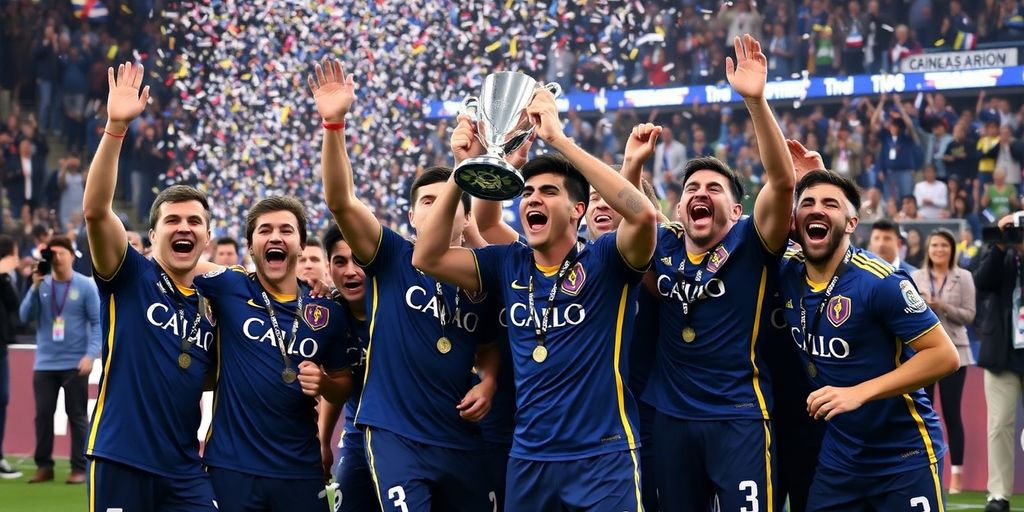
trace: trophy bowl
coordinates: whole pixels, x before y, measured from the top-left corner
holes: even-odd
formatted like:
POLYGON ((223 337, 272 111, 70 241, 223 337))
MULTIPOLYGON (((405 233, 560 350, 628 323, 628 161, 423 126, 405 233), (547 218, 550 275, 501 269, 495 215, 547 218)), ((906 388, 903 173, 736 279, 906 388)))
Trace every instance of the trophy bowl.
MULTIPOLYGON (((497 72, 486 77, 479 97, 467 97, 463 103, 462 113, 474 117, 477 137, 486 151, 484 155, 464 160, 454 170, 456 183, 465 191, 476 197, 488 200, 508 200, 520 194, 525 182, 520 172, 505 160, 506 156, 520 148, 533 133, 535 129, 525 111, 538 87, 537 80, 518 72, 497 72)), ((541 86, 557 97, 561 92, 561 87, 555 83, 541 86)))

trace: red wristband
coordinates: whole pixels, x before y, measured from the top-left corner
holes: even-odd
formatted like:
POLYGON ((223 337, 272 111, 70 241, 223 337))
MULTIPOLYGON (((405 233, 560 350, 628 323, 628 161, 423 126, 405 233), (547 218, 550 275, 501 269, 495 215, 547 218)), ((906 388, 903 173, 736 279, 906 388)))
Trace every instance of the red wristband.
POLYGON ((123 132, 120 134, 116 134, 109 131, 105 129, 104 132, 105 134, 115 138, 124 138, 127 132, 127 129, 123 132))
POLYGON ((325 122, 321 123, 324 130, 332 131, 343 130, 345 127, 345 121, 337 122, 325 122))

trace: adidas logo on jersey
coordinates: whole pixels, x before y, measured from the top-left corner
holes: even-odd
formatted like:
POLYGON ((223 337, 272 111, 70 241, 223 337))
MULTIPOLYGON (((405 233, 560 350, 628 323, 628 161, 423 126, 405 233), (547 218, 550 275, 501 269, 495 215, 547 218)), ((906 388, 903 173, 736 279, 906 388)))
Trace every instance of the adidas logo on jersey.
POLYGON ((662 259, 661 257, 661 262, 666 265, 670 266, 672 265, 672 261, 671 257, 663 257, 662 259))

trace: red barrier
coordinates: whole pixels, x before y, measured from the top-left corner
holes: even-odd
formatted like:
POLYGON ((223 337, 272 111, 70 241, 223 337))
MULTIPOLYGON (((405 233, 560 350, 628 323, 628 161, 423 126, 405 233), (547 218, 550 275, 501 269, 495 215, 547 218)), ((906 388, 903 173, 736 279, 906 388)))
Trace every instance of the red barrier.
MULTIPOLYGON (((31 456, 34 450, 34 402, 32 394, 32 368, 35 349, 30 345, 12 345, 9 354, 11 377, 11 399, 7 411, 7 426, 3 449, 7 456, 31 456)), ((967 376, 962 405, 966 440, 963 482, 965 490, 984 491, 986 487, 987 469, 987 437, 985 401, 983 387, 983 371, 976 367, 969 367, 967 376)), ((61 401, 55 416, 55 457, 67 458, 69 454, 70 432, 61 401)), ((1024 493, 1024 457, 1020 452, 1020 446, 1015 444, 1016 458, 1015 493, 1024 493)), ((90 415, 95 403, 101 367, 98 360, 90 377, 89 391, 90 395, 89 407, 90 415)), ((211 399, 208 395, 204 401, 203 425, 200 429, 204 434, 209 423, 211 399)), ((945 477, 948 483, 950 469, 947 455, 945 477)), ((1020 427, 1016 438, 1020 437, 1020 427)), ((201 440, 203 435, 197 434, 201 440)), ((336 444, 337 433, 334 438, 336 444)))

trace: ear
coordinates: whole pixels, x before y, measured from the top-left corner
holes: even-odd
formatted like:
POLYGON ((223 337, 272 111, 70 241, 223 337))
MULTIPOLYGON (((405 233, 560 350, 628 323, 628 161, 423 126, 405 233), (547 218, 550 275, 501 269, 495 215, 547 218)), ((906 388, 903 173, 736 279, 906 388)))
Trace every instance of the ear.
POLYGON ((853 235, 859 222, 859 218, 855 216, 848 218, 846 229, 844 230, 845 234, 849 235, 853 235))
POLYGON ((741 203, 735 203, 732 208, 730 218, 731 221, 736 222, 739 220, 743 213, 743 208, 741 203))
POLYGON ((416 226, 414 219, 414 214, 415 208, 413 207, 408 210, 407 215, 410 226, 415 230, 416 226))
POLYGON ((581 201, 575 203, 570 213, 570 219, 573 223, 577 223, 585 216, 586 212, 586 205, 581 201))

